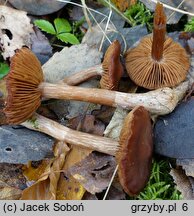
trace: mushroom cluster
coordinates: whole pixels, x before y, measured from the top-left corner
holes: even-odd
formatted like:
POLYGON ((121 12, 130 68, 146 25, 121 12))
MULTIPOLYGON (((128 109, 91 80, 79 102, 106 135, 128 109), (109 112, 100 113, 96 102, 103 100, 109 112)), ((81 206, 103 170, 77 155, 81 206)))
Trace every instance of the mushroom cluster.
MULTIPOLYGON (((90 148, 108 154, 115 155, 118 165, 118 173, 121 184, 125 192, 131 196, 137 196, 146 185, 149 179, 151 168, 153 148, 152 126, 150 117, 150 113, 155 114, 166 114, 172 111, 178 102, 176 95, 173 95, 170 88, 165 88, 145 93, 132 94, 128 93, 118 92, 119 81, 123 72, 123 68, 120 59, 121 48, 118 41, 114 41, 107 50, 102 64, 69 77, 57 84, 52 84, 44 82, 43 72, 40 63, 36 57, 29 49, 25 48, 18 50, 15 55, 11 58, 10 71, 6 78, 7 96, 4 111, 8 124, 22 124, 31 129, 40 131, 49 135, 59 140, 65 141, 70 144, 90 148), (85 101, 105 105, 116 107, 120 107, 131 110, 124 121, 120 136, 119 142, 106 137, 102 137, 84 133, 67 128, 54 121, 34 113, 41 104, 41 97, 50 98, 85 101), (101 74, 100 84, 102 89, 90 88, 91 89, 73 86, 91 77, 101 74), (31 121, 25 121, 32 117, 37 121, 36 128, 31 121), (162 94, 162 98, 157 96, 162 94)), ((170 38, 166 36, 166 18, 164 13, 162 4, 158 3, 155 10, 153 35, 143 38, 138 45, 138 46, 127 51, 126 56, 126 69, 131 79, 138 85, 150 89, 155 89, 163 87, 171 87, 175 86, 184 80, 187 74, 190 65, 189 58, 184 49, 170 38)))

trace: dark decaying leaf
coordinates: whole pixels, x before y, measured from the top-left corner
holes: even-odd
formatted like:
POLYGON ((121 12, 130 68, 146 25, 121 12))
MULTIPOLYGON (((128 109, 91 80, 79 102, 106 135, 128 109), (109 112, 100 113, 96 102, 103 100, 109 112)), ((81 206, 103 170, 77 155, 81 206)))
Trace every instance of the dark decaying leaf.
POLYGON ((53 151, 55 158, 49 159, 51 160, 43 160, 41 164, 36 168, 33 167, 32 164, 25 170, 26 177, 28 177, 28 180, 34 180, 35 182, 34 184, 27 188, 22 192, 22 196, 21 199, 30 200, 55 200, 57 195, 58 187, 58 182, 60 178, 60 174, 62 170, 65 161, 66 155, 69 150, 65 142, 59 141, 55 143, 55 145, 53 151))
POLYGON ((26 180, 23 174, 22 173, 22 167, 21 165, 7 164, 2 163, 1 165, 0 163, 0 200, 16 200, 20 199, 21 195, 23 189, 26 188, 26 180))
POLYGON ((115 109, 114 107, 110 107, 102 105, 100 108, 101 109, 95 109, 92 111, 92 115, 93 115, 98 119, 105 123, 106 124, 108 124, 110 121, 114 113, 115 109))
POLYGON ((113 173, 116 166, 116 162, 114 157, 112 156, 106 155, 99 153, 93 152, 95 153, 92 153, 84 159, 79 163, 78 163, 73 166, 68 170, 73 177, 83 185, 86 190, 93 194, 101 192, 105 189, 106 189, 109 183, 113 173))
POLYGON ((26 180, 23 174, 22 167, 22 165, 18 164, 19 165, 13 164, 1 163, 0 166, 0 181, 5 183, 11 187, 17 188, 21 190, 24 190, 22 189, 26 188, 26 180))
POLYGON ((92 134, 96 134, 97 135, 102 136, 105 129, 105 125, 99 120, 96 119, 95 116, 91 115, 87 114, 89 115, 80 115, 76 117, 69 120, 68 127, 75 129, 79 128, 80 131, 92 134))
POLYGON ((27 12, 17 10, 3 5, 0 5, 0 17, 4 19, 1 19, 0 32, 0 42, 1 40, 0 47, 2 52, 1 53, 4 59, 11 57, 15 54, 15 49, 19 49, 23 46, 25 46, 30 47, 31 43, 30 38, 30 34, 33 32, 32 25, 29 18, 26 13, 27 12))
POLYGON ((83 200, 98 200, 97 196, 86 191, 82 199, 83 200))
POLYGON ((113 181, 113 183, 110 188, 110 190, 109 190, 107 195, 106 200, 122 200, 126 199, 126 194, 121 187, 120 183, 118 187, 113 181))

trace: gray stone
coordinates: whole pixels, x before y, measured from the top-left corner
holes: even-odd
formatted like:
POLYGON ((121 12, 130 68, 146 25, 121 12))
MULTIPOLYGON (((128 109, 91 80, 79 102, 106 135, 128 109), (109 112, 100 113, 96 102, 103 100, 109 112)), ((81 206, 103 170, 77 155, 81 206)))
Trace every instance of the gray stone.
POLYGON ((7 163, 21 164, 25 164, 29 161, 35 161, 43 159, 43 158, 52 154, 52 147, 54 140, 48 136, 41 133, 30 130, 25 128, 21 126, 1 126, 0 129, 0 163, 6 162, 7 163))
POLYGON ((183 102, 170 114, 162 117, 158 120, 155 126, 154 133, 154 137, 155 151, 160 154, 163 155, 174 158, 181 159, 189 159, 194 158, 194 98, 193 98, 188 101, 184 102, 183 102))
MULTIPOLYGON (((16 8, 20 10, 23 10, 29 13, 29 14, 36 15, 43 15, 52 13, 56 11, 57 11, 63 7, 68 3, 66 2, 62 2, 50 0, 27 0, 29 1, 23 0, 9 0, 10 3, 16 8)), ((68 0, 66 1, 70 1, 72 0, 68 0)))

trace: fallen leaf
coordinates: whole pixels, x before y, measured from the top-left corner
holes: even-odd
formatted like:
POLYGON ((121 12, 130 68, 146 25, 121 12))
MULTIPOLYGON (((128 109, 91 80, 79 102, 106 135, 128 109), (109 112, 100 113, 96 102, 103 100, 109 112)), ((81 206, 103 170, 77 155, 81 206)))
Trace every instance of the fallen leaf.
POLYGON ((113 173, 116 166, 116 162, 113 156, 101 154, 102 153, 92 153, 84 159, 79 163, 76 164, 68 169, 68 170, 75 179, 83 185, 86 190, 92 194, 98 193, 103 191, 108 185, 112 176, 113 173))
POLYGON ((7 164, 0 164, 0 200, 18 200, 21 196, 22 191, 25 187, 26 189, 26 180, 22 173, 22 167, 21 165, 7 164))
POLYGON ((56 196, 57 196, 57 200, 81 200, 86 191, 84 187, 74 178, 70 175, 65 174, 61 174, 58 184, 58 188, 56 196))
POLYGON ((78 163, 84 159, 85 157, 91 153, 91 150, 75 146, 72 146, 72 148, 67 156, 63 169, 65 173, 61 174, 58 184, 59 191, 58 189, 57 194, 57 199, 68 200, 81 200, 83 196, 86 191, 84 187, 72 176, 68 173, 67 172, 68 169, 77 163, 78 163))
POLYGON ((6 187, 10 187, 22 190, 25 188, 26 188, 26 180, 23 174, 22 169, 22 165, 20 164, 17 165, 15 164, 1 163, 0 166, 0 184, 2 187, 2 184, 6 184, 6 187))
POLYGON ((82 199, 83 200, 98 200, 97 196, 86 191, 82 199))
POLYGON ((45 159, 41 161, 29 162, 29 164, 28 165, 24 165, 23 168, 23 173, 26 177, 28 181, 32 181, 34 182, 39 180, 41 176, 45 171, 47 167, 49 167, 52 162, 51 159, 45 159))
POLYGON ((124 200, 126 199, 126 195, 121 187, 120 183, 119 186, 117 185, 113 182, 113 183, 110 188, 110 190, 109 190, 107 195, 106 200, 124 200))
POLYGON ((66 154, 69 149, 64 142, 58 141, 55 145, 53 150, 55 158, 54 158, 50 160, 45 160, 43 165, 37 171, 37 173, 32 169, 29 168, 28 171, 27 176, 29 176, 31 181, 32 180, 36 179, 36 182, 31 186, 27 188, 22 192, 22 196, 21 199, 29 200, 47 200, 47 199, 51 200, 55 200, 56 198, 57 191, 57 187, 60 176, 64 163, 66 155, 66 154), (47 165, 44 164, 46 163, 47 165))
POLYGON ((0 8, 0 46, 2 50, 2 55, 5 59, 14 55, 16 49, 20 49, 22 46, 26 46, 30 47, 31 43, 30 39, 30 35, 33 31, 32 26, 32 24, 30 24, 30 19, 27 17, 26 12, 17 10, 6 6, 1 5, 0 8))
POLYGON ((95 134, 101 136, 102 136, 105 128, 105 125, 99 120, 95 118, 95 116, 87 114, 88 115, 80 115, 74 118, 70 119, 68 124, 67 126, 75 130, 78 126, 79 127, 79 131, 86 132, 86 133, 95 134))
POLYGON ((93 115, 98 119, 102 121, 103 123, 108 124, 110 121, 115 111, 115 109, 116 108, 107 106, 101 105, 99 109, 95 109, 90 113, 93 115))

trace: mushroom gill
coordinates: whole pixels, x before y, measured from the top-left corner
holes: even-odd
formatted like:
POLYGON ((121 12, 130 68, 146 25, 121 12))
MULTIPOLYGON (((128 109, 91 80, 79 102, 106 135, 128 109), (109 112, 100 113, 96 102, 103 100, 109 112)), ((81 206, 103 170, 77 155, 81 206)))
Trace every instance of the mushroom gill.
POLYGON ((128 50, 125 56, 126 64, 126 68, 130 78, 138 85, 148 89, 155 89, 165 87, 173 87, 177 85, 181 82, 185 80, 187 74, 190 66, 190 62, 189 57, 184 48, 180 44, 176 42, 171 38, 165 35, 166 33, 166 17, 163 9, 163 5, 157 2, 154 18, 154 23, 153 34, 148 36, 144 37, 137 46, 133 48, 128 50))

